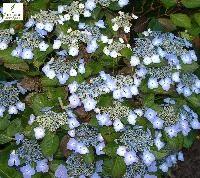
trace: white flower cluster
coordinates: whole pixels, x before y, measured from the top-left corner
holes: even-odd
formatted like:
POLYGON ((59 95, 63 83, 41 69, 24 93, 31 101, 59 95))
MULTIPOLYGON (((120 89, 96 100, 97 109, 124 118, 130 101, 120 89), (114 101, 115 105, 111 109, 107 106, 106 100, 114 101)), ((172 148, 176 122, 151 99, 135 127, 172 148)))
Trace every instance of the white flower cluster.
POLYGON ((107 7, 111 4, 117 2, 119 6, 119 7, 123 7, 129 3, 129 0, 87 0, 88 3, 93 2, 99 3, 102 7, 103 6, 107 7))
POLYGON ((167 61, 169 65, 172 65, 177 67, 180 68, 181 63, 187 64, 191 64, 193 61, 197 61, 197 57, 194 51, 195 50, 189 50, 192 45, 190 42, 185 39, 184 39, 177 37, 171 33, 151 32, 147 34, 149 35, 142 38, 135 38, 135 46, 133 50, 134 55, 132 60, 134 61, 134 59, 141 61, 142 64, 147 65, 154 63, 160 63, 161 59, 164 59, 164 61, 167 61))
POLYGON ((16 150, 16 154, 18 154, 19 158, 25 161, 26 164, 31 164, 33 162, 38 162, 36 161, 44 159, 43 155, 41 151, 40 145, 36 142, 38 141, 32 140, 24 139, 21 141, 22 145, 17 149, 19 150, 16 150))
POLYGON ((103 138, 96 128, 86 123, 84 123, 80 125, 80 126, 73 130, 71 130, 67 133, 69 134, 71 138, 69 140, 67 144, 67 149, 72 150, 73 150, 77 153, 81 154, 85 154, 89 153, 89 147, 93 146, 94 148, 95 146, 96 154, 99 155, 104 154, 103 149, 105 146, 104 140, 103 138))
POLYGON ((58 6, 58 12, 60 13, 64 13, 63 19, 66 21, 68 21, 72 18, 73 21, 78 22, 79 22, 80 16, 83 15, 85 17, 89 17, 91 16, 91 12, 86 8, 88 7, 84 5, 86 4, 81 3, 78 1, 74 1, 69 5, 62 5, 58 6))
POLYGON ((64 23, 61 20, 60 16, 59 16, 57 11, 45 11, 41 10, 40 12, 32 16, 31 17, 25 25, 26 28, 30 28, 34 26, 35 24, 35 27, 36 31, 41 32, 43 31, 41 30, 45 30, 47 32, 52 32, 54 27, 54 25, 59 24, 57 23, 62 24, 64 23))
POLYGON ((133 16, 131 16, 127 13, 125 13, 121 11, 117 12, 119 13, 119 16, 115 17, 116 18, 111 19, 112 24, 113 24, 112 28, 114 31, 118 31, 120 29, 118 28, 123 28, 123 29, 125 33, 129 33, 130 31, 131 25, 132 27, 131 21, 133 18, 133 16))
POLYGON ((113 3, 117 2, 119 7, 123 7, 129 3, 129 0, 88 0, 84 3, 82 3, 78 1, 74 1, 69 5, 62 5, 58 6, 58 12, 61 13, 65 13, 64 15, 64 19, 67 21, 71 19, 72 18, 75 22, 79 21, 81 15, 82 15, 87 18, 88 16, 89 18, 92 14, 92 13, 98 5, 99 4, 102 6, 107 7, 112 3, 113 3))
POLYGON ((19 110, 20 111, 24 111, 25 109, 25 103, 21 102, 19 98, 20 94, 25 94, 25 90, 15 81, 11 81, 13 82, 0 82, 0 117, 3 117, 5 111, 8 110, 8 113, 12 115, 13 114, 17 114, 19 110))
POLYGON ((72 94, 69 98, 70 103, 70 107, 75 108, 81 105, 81 101, 83 103, 85 110, 86 111, 90 111, 94 109, 95 109, 96 103, 95 98, 103 94, 113 92, 113 98, 118 100, 124 98, 131 98, 139 93, 137 86, 134 84, 134 80, 132 76, 128 75, 127 76, 121 75, 112 76, 102 71, 101 73, 100 71, 100 76, 95 78, 90 79, 89 83, 85 82, 81 83, 82 84, 73 83, 69 85, 69 89, 71 94, 72 94))
MULTIPOLYGON (((66 45, 68 50, 69 55, 73 56, 77 56, 79 53, 79 45, 80 43, 84 43, 89 45, 91 43, 90 39, 88 35, 85 31, 82 31, 78 30, 72 31, 72 29, 67 30, 68 34, 61 33, 58 38, 59 39, 54 40, 53 49, 60 49, 61 46, 66 45)), ((96 40, 92 41, 95 43, 96 43, 96 40)))
POLYGON ((117 152, 118 155, 124 157, 124 162, 125 160, 126 165, 130 165, 137 162, 141 159, 147 166, 150 166, 153 161, 155 161, 155 156, 149 151, 151 146, 153 146, 154 142, 152 138, 150 130, 144 131, 142 127, 139 127, 137 126, 133 128, 127 128, 120 137, 119 139, 115 140, 120 146, 118 147, 117 152), (140 153, 142 153, 141 155, 140 157, 140 153))
POLYGON ((113 106, 96 108, 95 111, 97 113, 96 118, 100 126, 108 126, 113 125, 114 128, 116 132, 123 131, 123 130, 125 127, 122 120, 125 119, 127 119, 129 125, 135 125, 138 117, 140 117, 142 114, 142 110, 140 109, 131 110, 129 107, 125 106, 123 106, 121 102, 117 101, 113 101, 113 106))
POLYGON ((147 108, 144 115, 153 125, 154 130, 155 129, 162 129, 167 133, 170 138, 175 137, 176 137, 179 132, 181 132, 186 137, 191 130, 192 129, 200 129, 200 123, 198 119, 198 115, 189 108, 188 106, 184 105, 178 110, 177 111, 175 106, 178 104, 173 100, 169 100, 168 98, 164 100, 169 103, 162 104, 161 106, 161 110, 156 112, 156 111, 150 108, 147 108))
POLYGON ((16 134, 19 140, 18 139, 18 143, 19 145, 21 141, 21 145, 16 151, 14 150, 11 152, 10 157, 8 161, 8 166, 15 167, 20 170, 20 171, 23 175, 24 178, 33 176, 36 172, 36 171, 39 172, 46 173, 49 171, 48 160, 49 159, 45 159, 43 155, 39 144, 34 140, 32 140, 24 139, 24 136, 19 134, 18 135, 16 134))
POLYGON ((103 161, 96 161, 96 165, 95 163, 86 163, 80 155, 76 153, 72 153, 67 159, 66 162, 66 166, 62 165, 58 166, 57 171, 56 169, 55 176, 56 178, 73 177, 77 177, 84 178, 88 177, 95 178, 99 178, 101 177, 97 174, 101 172, 102 172, 102 167, 103 161))
POLYGON ((180 74, 180 79, 178 84, 177 85, 176 91, 180 94, 182 93, 185 97, 187 97, 191 95, 193 94, 191 93, 194 93, 199 94, 200 92, 200 79, 195 75, 191 73, 182 73, 184 74, 180 74))
POLYGON ((121 55, 120 51, 125 48, 130 48, 130 45, 129 44, 125 44, 123 39, 121 38, 120 37, 118 42, 116 39, 116 41, 112 39, 107 42, 108 44, 109 45, 104 47, 103 51, 106 55, 111 57, 113 58, 117 58, 118 56, 122 56, 121 55))
POLYGON ((85 67, 84 60, 82 59, 76 59, 70 60, 72 59, 67 59, 67 57, 60 57, 56 58, 51 58, 51 59, 42 69, 42 70, 48 78, 52 79, 56 77, 59 81, 60 84, 65 84, 69 77, 72 76, 77 76, 78 72, 81 74, 84 74, 85 72, 85 67))
POLYGON ((9 43, 12 41, 13 37, 12 36, 14 33, 14 29, 10 28, 12 29, 8 29, 0 30, 0 50, 4 50, 8 48, 9 43))
POLYGON ((23 59, 32 59, 34 55, 33 50, 38 49, 41 51, 46 51, 49 46, 47 43, 45 43, 43 39, 44 37, 40 35, 36 32, 35 31, 33 32, 24 32, 21 38, 17 39, 17 47, 13 50, 11 55, 15 57, 19 57, 23 59))
MULTIPOLYGON (((73 129, 79 126, 80 125, 76 117, 72 112, 71 110, 66 110, 66 111, 61 113, 57 113, 51 110, 47 110, 49 111, 44 111, 44 113, 43 114, 36 117, 33 114, 31 115, 28 123, 31 125, 35 122, 37 123, 38 127, 35 127, 34 130, 36 140, 41 139, 45 136, 45 131, 55 132, 58 129, 62 127, 68 127, 69 129, 73 129)), ((73 130, 69 132, 73 132, 73 130)))

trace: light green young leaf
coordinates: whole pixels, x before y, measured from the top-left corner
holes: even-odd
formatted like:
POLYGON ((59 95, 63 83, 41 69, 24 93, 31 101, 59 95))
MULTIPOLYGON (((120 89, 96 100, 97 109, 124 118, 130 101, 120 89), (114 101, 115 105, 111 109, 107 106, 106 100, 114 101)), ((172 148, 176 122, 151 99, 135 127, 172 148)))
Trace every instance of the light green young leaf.
POLYGON ((191 20, 189 16, 185 14, 179 13, 175 13, 177 14, 171 14, 170 17, 172 21, 176 26, 186 28, 186 29, 191 28, 191 20))

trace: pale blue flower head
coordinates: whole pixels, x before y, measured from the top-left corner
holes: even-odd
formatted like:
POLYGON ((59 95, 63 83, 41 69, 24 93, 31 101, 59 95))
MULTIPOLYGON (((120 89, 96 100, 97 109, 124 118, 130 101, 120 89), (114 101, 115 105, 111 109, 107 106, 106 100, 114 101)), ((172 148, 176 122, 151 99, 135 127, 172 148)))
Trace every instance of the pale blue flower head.
POLYGON ((49 168, 48 164, 48 160, 46 159, 42 159, 44 160, 37 161, 36 164, 37 164, 36 167, 36 171, 39 172, 44 172, 42 173, 48 172, 49 168))
POLYGON ((58 178, 68 178, 67 170, 65 166, 61 164, 62 165, 59 165, 55 173, 55 177, 58 178))
POLYGON ((20 161, 18 156, 15 152, 14 150, 10 155, 10 157, 8 161, 8 166, 19 166, 20 165, 20 161))
POLYGON ((22 167, 21 166, 20 170, 23 175, 24 178, 31 178, 31 175, 32 177, 35 173, 35 171, 30 165, 26 165, 22 167))
POLYGON ((16 133, 15 136, 16 144, 19 145, 24 138, 24 135, 22 134, 16 133))

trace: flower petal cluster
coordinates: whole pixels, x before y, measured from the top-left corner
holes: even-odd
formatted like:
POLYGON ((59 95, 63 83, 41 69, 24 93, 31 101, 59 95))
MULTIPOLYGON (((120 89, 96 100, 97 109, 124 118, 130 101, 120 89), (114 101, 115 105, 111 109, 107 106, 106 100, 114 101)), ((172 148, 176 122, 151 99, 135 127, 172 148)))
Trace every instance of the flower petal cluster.
POLYGON ((5 111, 7 110, 10 115, 17 114, 18 114, 19 111, 24 111, 25 109, 25 103, 21 102, 19 96, 20 98, 20 94, 25 94, 26 90, 21 87, 19 83, 16 82, 18 81, 13 81, 11 82, 1 82, 0 85, 0 117, 2 117, 3 116, 5 111))

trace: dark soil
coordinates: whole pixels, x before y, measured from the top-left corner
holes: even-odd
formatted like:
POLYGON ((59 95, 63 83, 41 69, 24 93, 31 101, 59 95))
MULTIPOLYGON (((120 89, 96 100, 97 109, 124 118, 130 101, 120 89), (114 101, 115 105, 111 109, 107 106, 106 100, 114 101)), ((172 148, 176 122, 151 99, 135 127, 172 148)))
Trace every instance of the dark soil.
POLYGON ((183 151, 184 155, 184 162, 179 162, 176 166, 172 171, 172 175, 169 177, 167 178, 200 178, 200 140, 197 140, 192 146, 192 147, 188 149, 184 149, 183 151))

